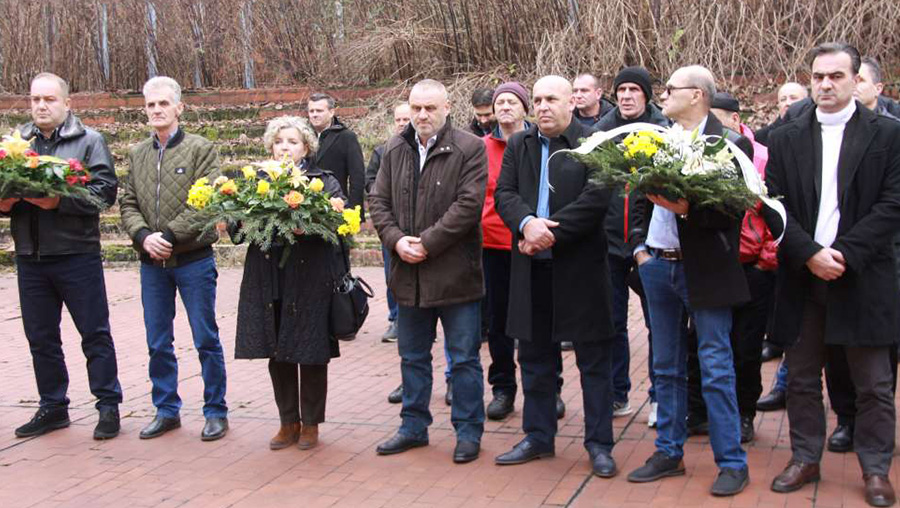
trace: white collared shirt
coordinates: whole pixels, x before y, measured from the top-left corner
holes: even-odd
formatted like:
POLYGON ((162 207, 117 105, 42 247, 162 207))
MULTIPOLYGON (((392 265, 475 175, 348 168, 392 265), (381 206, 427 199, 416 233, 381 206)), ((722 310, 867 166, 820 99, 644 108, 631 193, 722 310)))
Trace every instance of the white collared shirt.
POLYGON ((821 125, 822 149, 821 187, 818 212, 814 236, 814 240, 824 247, 830 247, 836 239, 840 217, 838 194, 838 170, 839 160, 845 126, 856 110, 856 100, 851 100, 847 107, 837 113, 825 113, 816 108, 816 116, 821 125))
POLYGON ((417 134, 416 138, 419 155, 419 166, 420 172, 423 170, 426 160, 427 155, 429 151, 436 143, 437 135, 435 135, 428 139, 424 147, 421 143, 420 138, 417 134))

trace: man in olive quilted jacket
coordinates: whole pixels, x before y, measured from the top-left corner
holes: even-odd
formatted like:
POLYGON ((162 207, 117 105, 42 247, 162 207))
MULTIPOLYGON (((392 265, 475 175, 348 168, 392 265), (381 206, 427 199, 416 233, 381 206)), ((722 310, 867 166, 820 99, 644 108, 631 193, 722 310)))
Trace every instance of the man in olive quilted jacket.
POLYGON ((152 400, 158 415, 139 433, 142 439, 154 438, 180 426, 181 400, 177 392, 177 363, 173 345, 174 339, 175 293, 180 293, 188 318, 201 365, 205 400, 203 410, 206 422, 200 438, 209 442, 223 437, 227 433, 226 378, 224 357, 215 316, 215 305, 217 272, 212 247, 218 237, 216 230, 207 230, 195 211, 186 205, 188 190, 197 179, 204 177, 214 180, 219 174, 218 154, 212 143, 202 137, 184 132, 178 124, 183 108, 179 83, 168 77, 154 77, 144 85, 145 111, 153 131, 150 137, 132 148, 129 155, 129 173, 125 179, 120 204, 123 228, 132 239, 141 259, 141 292, 149 353, 149 374, 153 385, 152 400))

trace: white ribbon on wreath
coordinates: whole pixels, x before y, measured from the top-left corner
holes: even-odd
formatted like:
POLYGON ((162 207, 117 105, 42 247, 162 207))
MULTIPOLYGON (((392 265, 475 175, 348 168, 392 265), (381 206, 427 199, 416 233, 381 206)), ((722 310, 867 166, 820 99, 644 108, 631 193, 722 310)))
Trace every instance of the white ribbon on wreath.
MULTIPOLYGON (((734 143, 726 138, 725 140, 726 146, 732 153, 741 171, 745 184, 764 204, 777 212, 781 219, 783 225, 782 232, 776 240, 776 244, 782 240, 787 223, 786 211, 782 203, 776 199, 769 197, 765 186, 751 159, 734 143)), ((586 155, 604 143, 616 138, 621 135, 626 135, 638 131, 653 131, 663 133, 667 131, 666 127, 648 123, 637 122, 612 129, 608 131, 599 131, 589 136, 578 148, 567 150, 560 150, 552 154, 571 152, 586 155)), ((719 136, 700 135, 704 141, 710 140, 714 142, 718 140, 719 136)))

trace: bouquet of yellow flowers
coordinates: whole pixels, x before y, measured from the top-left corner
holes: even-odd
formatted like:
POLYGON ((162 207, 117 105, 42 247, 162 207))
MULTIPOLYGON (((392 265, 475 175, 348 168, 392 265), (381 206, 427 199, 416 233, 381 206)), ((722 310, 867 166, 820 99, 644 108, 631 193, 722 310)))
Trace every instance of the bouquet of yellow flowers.
POLYGON ((698 134, 697 130, 687 131, 677 124, 668 128, 653 126, 633 130, 618 144, 611 139, 612 131, 595 133, 578 148, 572 151, 573 155, 593 169, 590 180, 602 186, 624 188, 624 192, 638 191, 647 194, 658 194, 672 201, 683 198, 693 205, 713 208, 739 218, 763 197, 767 197, 761 181, 753 180, 757 191, 751 190, 745 180, 746 173, 734 163, 736 148, 723 137, 709 137, 698 134))
POLYGON ((17 130, 10 135, 4 135, 0 144, 0 197, 36 197, 55 196, 80 198, 99 205, 103 202, 91 193, 84 185, 90 181, 90 174, 77 159, 66 160, 50 156, 39 155, 32 149, 29 141, 23 139, 17 130))
POLYGON ((243 167, 240 176, 236 178, 221 176, 211 182, 206 178, 199 178, 189 190, 187 202, 192 208, 203 211, 208 229, 222 221, 239 224, 238 236, 240 240, 256 244, 265 251, 271 247, 274 241, 285 246, 281 264, 286 261, 290 246, 296 242, 295 231, 319 236, 332 243, 338 244, 339 237, 359 233, 361 219, 359 206, 345 210, 343 199, 324 192, 324 182, 318 178, 310 178, 289 160, 280 161, 268 161, 243 167))

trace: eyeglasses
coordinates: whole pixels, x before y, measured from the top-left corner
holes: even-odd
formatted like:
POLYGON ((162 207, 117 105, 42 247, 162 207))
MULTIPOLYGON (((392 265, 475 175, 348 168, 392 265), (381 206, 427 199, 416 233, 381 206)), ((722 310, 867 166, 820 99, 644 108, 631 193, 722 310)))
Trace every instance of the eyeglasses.
POLYGON ((666 85, 664 89, 665 92, 670 95, 673 91, 677 90, 690 89, 699 89, 699 87, 693 86, 684 86, 680 87, 668 85, 666 85))

